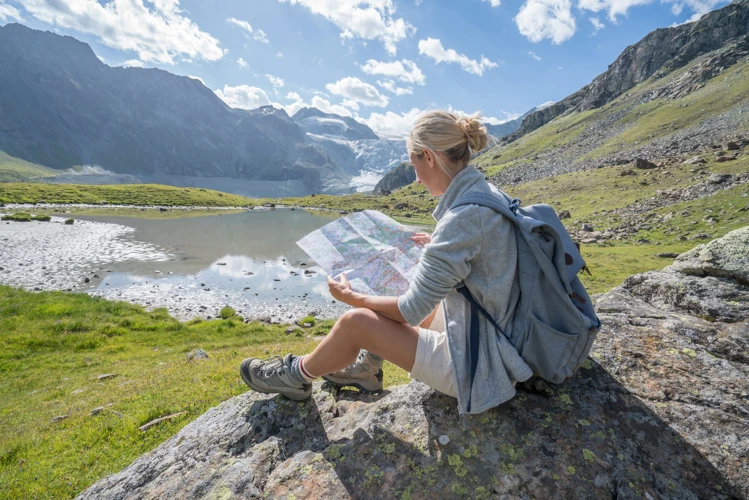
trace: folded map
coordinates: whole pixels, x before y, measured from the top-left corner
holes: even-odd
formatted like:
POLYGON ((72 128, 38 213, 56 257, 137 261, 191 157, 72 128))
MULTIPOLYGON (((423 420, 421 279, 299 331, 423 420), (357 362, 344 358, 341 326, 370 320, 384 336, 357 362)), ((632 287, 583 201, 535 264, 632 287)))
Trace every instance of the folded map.
POLYGON ((367 210, 354 213, 336 220, 309 234, 297 242, 298 246, 332 277, 336 278, 344 272, 353 289, 361 293, 384 296, 400 296, 408 290, 410 279, 420 258, 423 246, 410 239, 414 231, 377 211, 367 210))

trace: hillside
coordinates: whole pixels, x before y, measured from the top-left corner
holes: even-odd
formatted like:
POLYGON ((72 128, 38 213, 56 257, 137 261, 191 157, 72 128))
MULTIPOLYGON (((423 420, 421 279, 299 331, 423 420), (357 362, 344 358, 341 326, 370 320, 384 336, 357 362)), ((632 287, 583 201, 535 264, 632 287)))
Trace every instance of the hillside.
POLYGON ((221 189, 235 193, 258 195, 265 181, 268 193, 299 194, 321 192, 341 193, 350 192, 351 173, 331 159, 324 149, 307 140, 305 131, 283 111, 268 106, 249 111, 230 108, 198 80, 155 69, 110 67, 99 60, 89 46, 73 38, 34 30, 18 24, 0 26, 0 110, 0 150, 17 164, 23 162, 66 171, 94 165, 105 173, 137 176, 143 181, 221 189))

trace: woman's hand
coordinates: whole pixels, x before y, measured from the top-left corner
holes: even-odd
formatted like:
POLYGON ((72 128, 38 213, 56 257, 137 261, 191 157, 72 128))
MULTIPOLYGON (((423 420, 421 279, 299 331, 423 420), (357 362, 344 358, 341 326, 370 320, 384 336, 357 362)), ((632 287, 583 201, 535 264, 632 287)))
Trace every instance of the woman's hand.
POLYGON ((419 232, 411 236, 411 239, 418 244, 422 244, 423 245, 427 244, 431 242, 431 236, 429 233, 419 232))
POLYGON ((339 281, 334 280, 328 274, 327 279, 330 293, 335 299, 339 301, 355 307, 357 308, 363 296, 352 289, 350 284, 345 275, 341 273, 339 281))

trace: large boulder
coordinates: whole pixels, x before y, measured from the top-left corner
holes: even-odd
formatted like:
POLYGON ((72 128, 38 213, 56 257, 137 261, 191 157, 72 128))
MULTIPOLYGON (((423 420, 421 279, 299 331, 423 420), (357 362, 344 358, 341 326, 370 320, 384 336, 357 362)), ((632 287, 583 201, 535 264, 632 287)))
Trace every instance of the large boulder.
MULTIPOLYGON (((748 271, 746 260, 729 257, 729 249, 749 236, 748 226, 681 256, 670 268, 629 278, 625 283, 600 297, 596 306, 603 325, 590 358, 573 378, 558 386, 534 378, 518 387, 518 395, 511 401, 480 415, 459 418, 455 400, 416 382, 394 388, 379 397, 365 396, 316 383, 312 400, 301 402, 250 392, 227 401, 183 428, 178 434, 122 471, 96 483, 78 498, 487 498, 665 498, 692 499, 749 497, 749 364, 749 287, 738 278, 748 271), (702 273, 693 271, 709 249, 715 257, 702 273)), ((744 243, 735 249, 745 257, 749 247, 744 243)))

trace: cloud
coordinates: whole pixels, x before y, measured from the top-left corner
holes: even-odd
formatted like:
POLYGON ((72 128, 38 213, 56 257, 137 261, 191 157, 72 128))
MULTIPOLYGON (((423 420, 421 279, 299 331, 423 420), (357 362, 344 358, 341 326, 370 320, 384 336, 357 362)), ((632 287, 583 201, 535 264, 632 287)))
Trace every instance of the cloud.
POLYGON ((593 26, 593 30, 592 35, 596 35, 599 31, 605 27, 605 25, 596 17, 589 18, 589 19, 593 26))
POLYGON ((14 7, 10 5, 0 2, 0 23, 9 22, 13 20, 23 22, 23 19, 19 11, 14 7))
POLYGON ((543 59, 535 53, 536 52, 531 51, 527 53, 531 56, 531 57, 537 61, 541 61, 543 59))
POLYGON ((233 25, 242 29, 246 31, 251 35, 254 31, 251 25, 246 21, 237 19, 232 17, 226 19, 226 23, 233 25))
POLYGON ((126 68, 134 67, 137 68, 144 68, 145 64, 141 61, 136 59, 130 59, 132 60, 127 60, 119 64, 118 66, 126 68))
MULTIPOLYGON (((532 42, 536 43, 548 38, 555 44, 559 44, 571 38, 576 30, 576 22, 571 12, 572 5, 571 0, 526 0, 516 17, 515 21, 520 33, 526 37, 532 42)), ((595 2, 600 0, 581 0, 581 2, 595 2)))
POLYGON ((388 97, 384 96, 373 86, 355 77, 346 77, 334 83, 330 83, 326 85, 326 89, 333 94, 349 99, 366 106, 375 106, 384 107, 388 105, 389 101, 388 97))
POLYGON ((357 102, 347 99, 341 102, 341 105, 351 109, 357 112, 360 108, 357 102))
MULTIPOLYGON (((606 11, 611 22, 616 22, 619 16, 626 16, 629 9, 633 7, 651 4, 656 0, 580 0, 578 8, 588 10, 596 12, 606 11)), ((664 3, 668 3, 672 4, 671 10, 674 15, 680 15, 684 9, 688 9, 692 11, 693 15, 687 22, 691 22, 696 20, 706 13, 726 3, 728 0, 660 0, 664 3)))
POLYGON ((410 94, 413 94, 413 88, 411 87, 401 88, 396 85, 395 81, 391 80, 386 80, 382 81, 377 79, 377 84, 383 88, 397 95, 398 96, 410 94))
POLYGON ((200 81, 203 85, 207 87, 204 80, 201 78, 197 76, 192 75, 188 75, 188 78, 194 79, 200 81))
POLYGON ((274 76, 269 74, 265 74, 265 75, 269 80, 273 86, 274 87, 284 87, 285 82, 282 78, 274 76))
POLYGON ((236 63, 242 68, 246 68, 249 66, 247 62, 241 57, 237 59, 236 63))
POLYGON ((258 29, 253 38, 257 41, 261 42, 262 43, 269 43, 269 41, 266 34, 263 30, 259 29, 258 29))
POLYGON ((501 2, 499 1, 501 0, 484 0, 482 1, 490 3, 492 7, 499 7, 501 2))
POLYGON ((380 40, 390 55, 395 55, 397 50, 396 46, 398 42, 415 33, 416 28, 401 18, 394 18, 395 8, 392 0, 278 0, 279 2, 302 6, 315 14, 321 15, 336 25, 341 31, 341 39, 361 38, 365 40, 380 40))
POLYGON ((277 58, 283 58, 285 57, 283 53, 282 52, 278 52, 276 55, 277 58))
MULTIPOLYGON (((522 115, 518 113, 511 113, 501 110, 500 112, 502 117, 498 118, 493 116, 481 116, 481 121, 488 124, 493 125, 498 125, 515 119, 522 115)), ((450 104, 447 108, 450 112, 457 114, 461 116, 469 116, 474 113, 468 113, 461 110, 454 109, 450 104)))
POLYGON ((389 139, 405 139, 410 132, 416 119, 423 111, 415 107, 408 111, 400 114, 390 111, 383 113, 372 113, 368 119, 359 118, 360 120, 367 124, 379 137, 389 139))
POLYGON ((214 90, 217 96, 223 100, 228 105, 233 108, 244 109, 250 110, 263 106, 272 104, 265 91, 257 87, 245 85, 233 86, 225 85, 223 89, 214 90))
POLYGON ((373 59, 369 59, 366 64, 360 66, 364 73, 374 75, 382 75, 397 79, 402 82, 421 85, 425 85, 425 76, 414 62, 406 59, 387 63, 377 61, 373 59))
POLYGON ((16 0, 31 15, 41 21, 57 26, 96 36, 105 45, 122 51, 134 51, 141 61, 163 64, 175 64, 175 59, 190 61, 197 60, 214 61, 222 58, 225 54, 217 39, 202 30, 185 15, 185 11, 179 9, 179 0, 155 0, 144 4, 144 0, 112 0, 107 3, 101 3, 96 0, 16 0))
POLYGON ((436 63, 446 62, 449 63, 458 63, 465 71, 479 75, 483 75, 484 70, 493 68, 498 65, 482 55, 480 61, 473 60, 462 54, 457 53, 454 49, 445 49, 442 45, 439 39, 428 38, 424 40, 420 40, 418 44, 420 54, 426 55, 434 59, 436 63))

